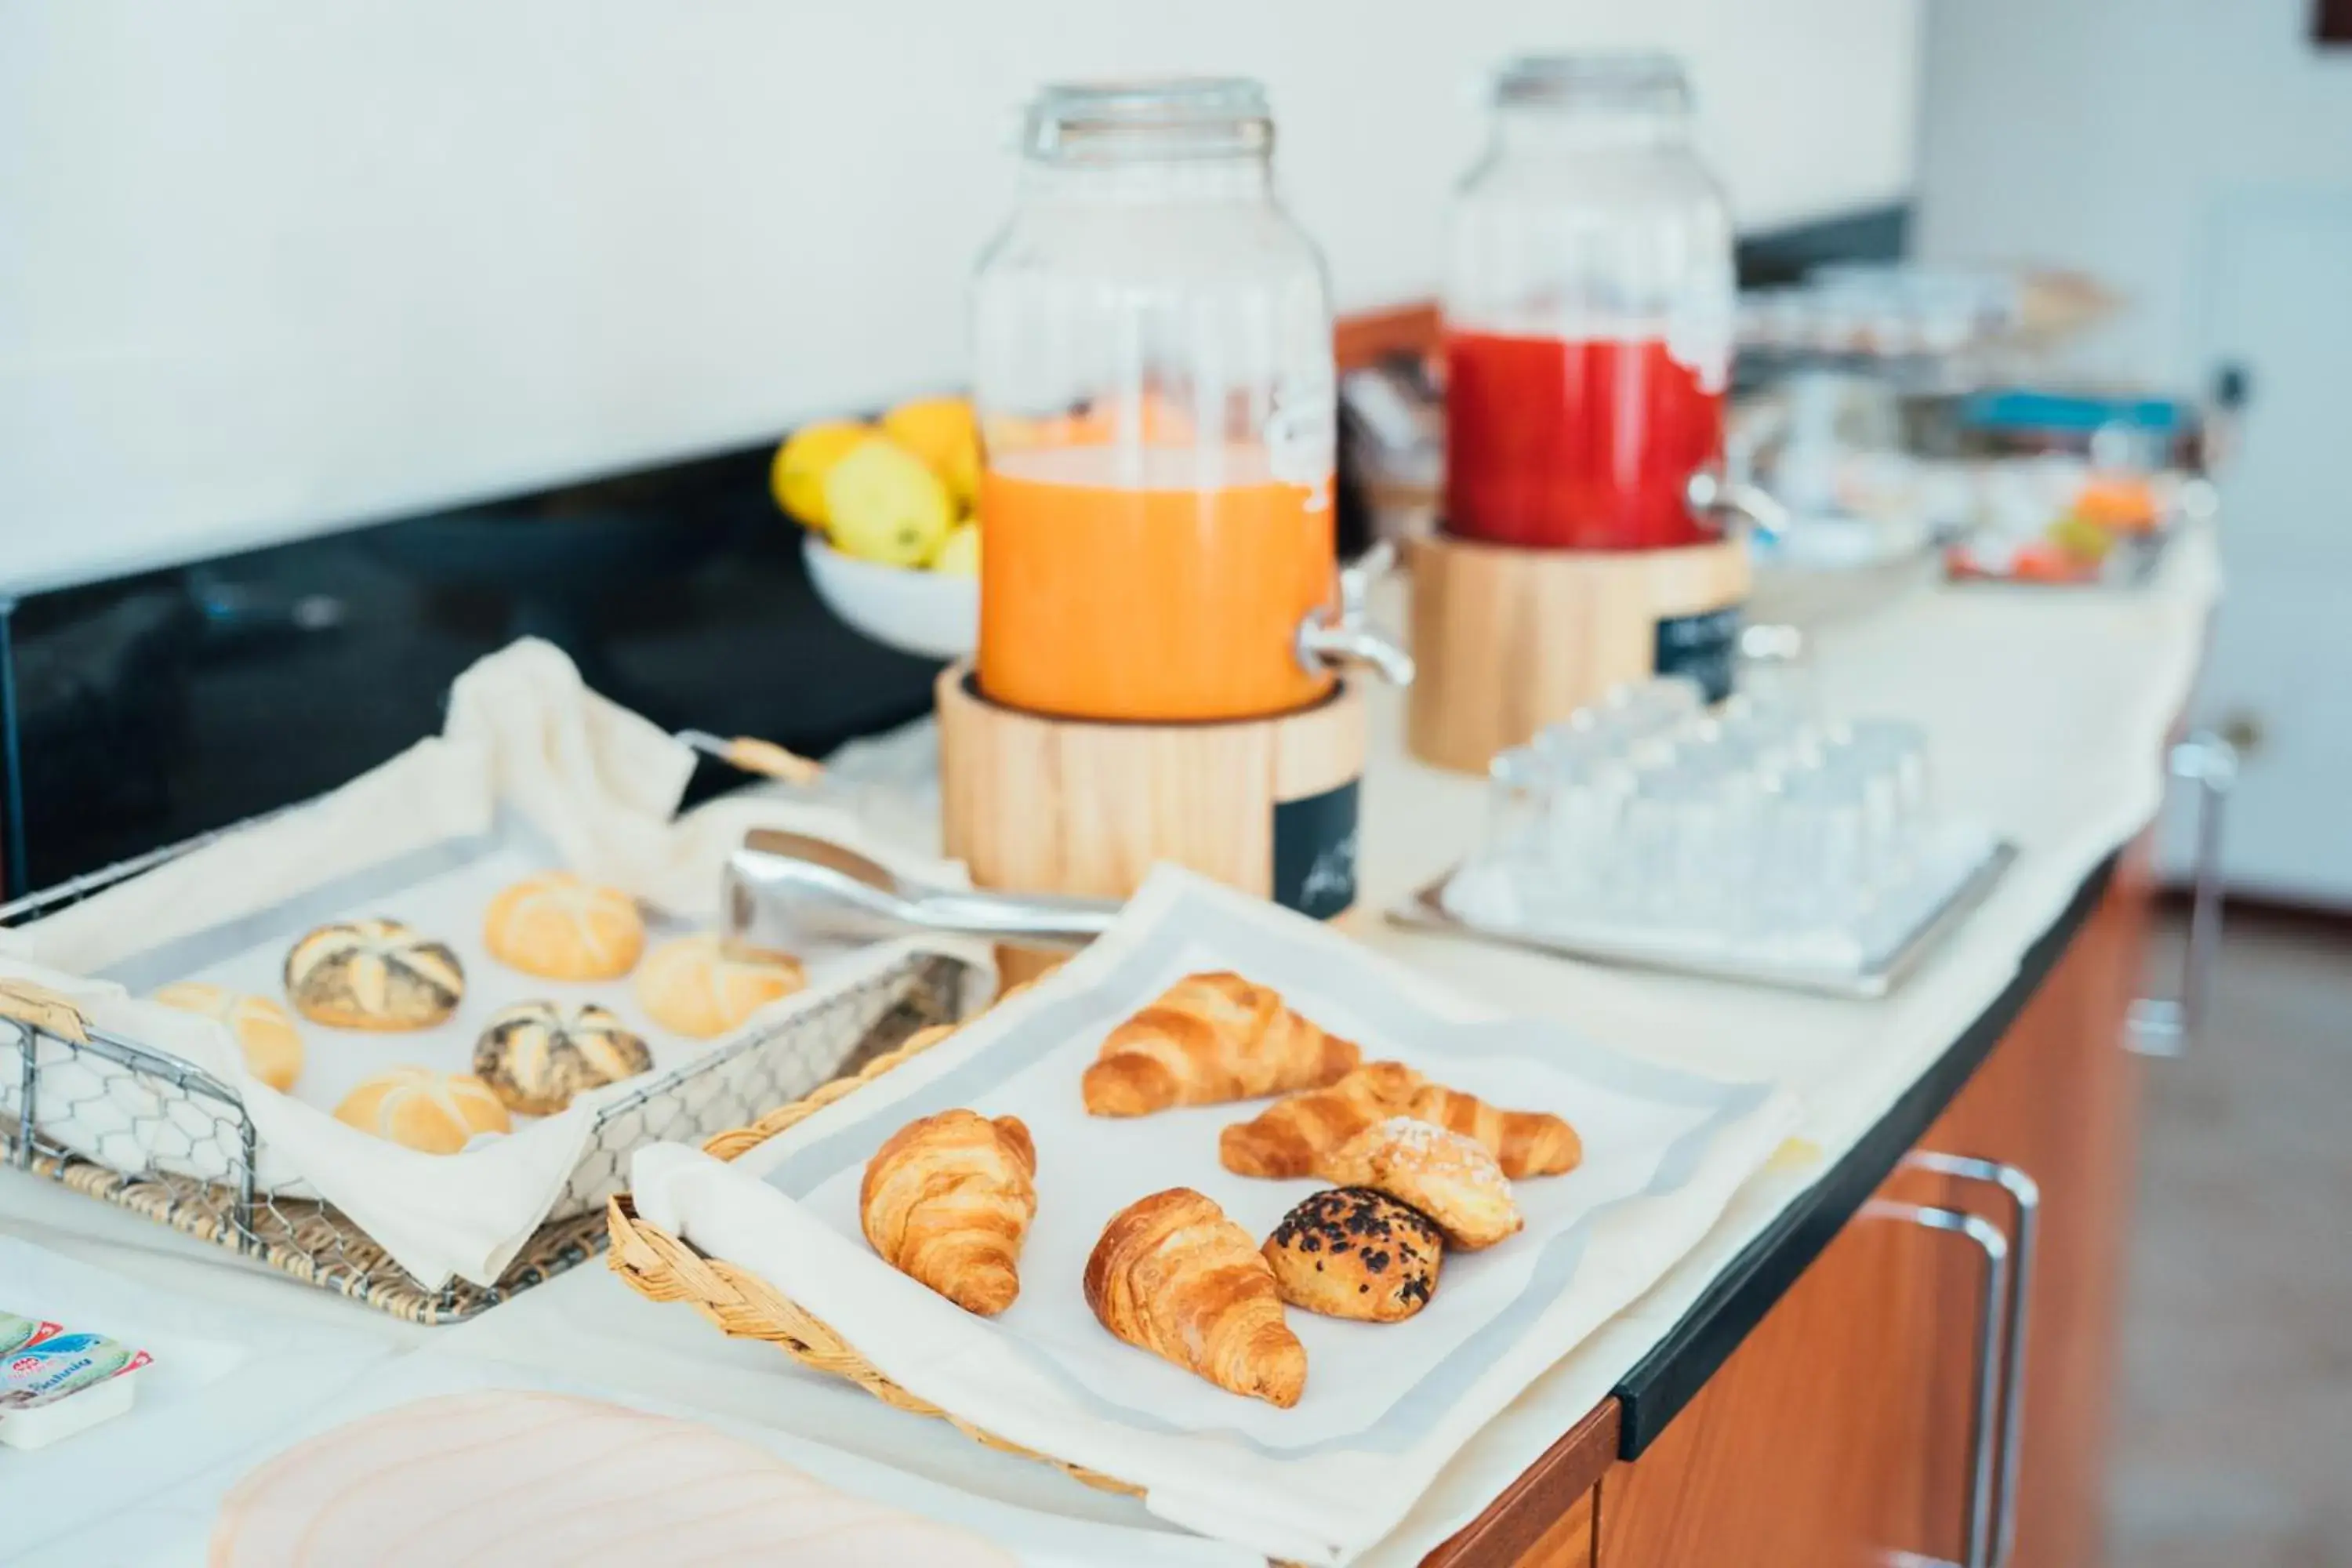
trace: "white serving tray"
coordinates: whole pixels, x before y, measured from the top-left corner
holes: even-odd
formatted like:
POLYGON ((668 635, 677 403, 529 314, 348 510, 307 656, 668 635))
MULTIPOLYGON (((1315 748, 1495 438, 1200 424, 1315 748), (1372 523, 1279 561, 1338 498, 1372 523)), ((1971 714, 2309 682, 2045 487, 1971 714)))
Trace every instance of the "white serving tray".
POLYGON ((1461 1443, 1595 1327, 1630 1302, 1703 1235, 1736 1186, 1767 1158, 1797 1114, 1793 1100, 1766 1084, 1728 1083, 1616 1054, 1551 1021, 1499 1017, 1413 976, 1330 928, 1162 867, 1110 932, 1050 978, 730 1165, 667 1145, 641 1152, 632 1171, 639 1215, 764 1279, 846 1337, 875 1367, 911 1392, 996 1435, 1146 1488, 1152 1510, 1191 1528, 1291 1558, 1336 1561, 1385 1534, 1461 1443), (1114 1121, 1085 1114, 1079 1079, 1108 1031, 1185 973, 1223 968, 1277 988, 1297 1011, 1361 1045, 1367 1059, 1395 1058, 1505 1106, 1557 1111, 1579 1128, 1587 1159, 1575 1173, 1516 1184, 1528 1230, 1486 1252, 1449 1254, 1430 1307, 1404 1323, 1377 1326, 1288 1312, 1309 1357, 1306 1396, 1290 1411, 1233 1394, 1108 1334, 1092 1317, 1080 1287, 1086 1259, 1109 1216, 1139 1197, 1177 1184, 1202 1191, 1256 1237, 1321 1183, 1240 1178, 1218 1164, 1218 1130, 1263 1110, 1263 1100, 1114 1121), (884 1264, 861 1237, 856 1200, 866 1161, 906 1121, 953 1106, 1023 1118, 1038 1149, 1039 1211, 1023 1256, 1021 1299, 992 1321, 968 1314, 884 1264))

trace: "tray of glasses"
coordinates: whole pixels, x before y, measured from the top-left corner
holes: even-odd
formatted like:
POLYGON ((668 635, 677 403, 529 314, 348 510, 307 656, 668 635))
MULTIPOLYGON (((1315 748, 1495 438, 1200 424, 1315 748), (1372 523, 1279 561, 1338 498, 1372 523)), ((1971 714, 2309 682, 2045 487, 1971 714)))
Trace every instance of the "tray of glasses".
POLYGON ((1979 904, 2019 854, 2014 844, 1996 840, 1965 878, 1950 887, 1856 967, 1762 946, 1748 948, 1736 942, 1685 942, 1632 929, 1589 928, 1544 931, 1475 922, 1450 912, 1444 900, 1444 889, 1460 869, 1434 880, 1389 913, 1390 921, 1406 928, 1492 942, 1559 956, 1748 983, 1841 997, 1872 999, 1886 995, 1979 904))
POLYGON ((1980 903, 2016 857, 2016 848, 1980 826, 1940 809, 1933 796, 1927 735, 1901 721, 1825 721, 1784 690, 1765 700, 1743 694, 1709 711, 1688 683, 1666 679, 1628 687, 1494 760, 1483 837, 1464 862, 1389 912, 1396 924, 1559 954, 1853 997, 1884 996, 1980 903))

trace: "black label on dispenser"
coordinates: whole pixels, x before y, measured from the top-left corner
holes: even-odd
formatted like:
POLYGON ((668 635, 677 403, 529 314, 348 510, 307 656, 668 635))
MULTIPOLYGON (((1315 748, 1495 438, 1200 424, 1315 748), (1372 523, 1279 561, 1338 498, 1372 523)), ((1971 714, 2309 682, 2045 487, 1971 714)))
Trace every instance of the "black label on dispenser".
POLYGON ((1320 920, 1331 919, 1353 905, 1357 891, 1356 868, 1359 829, 1359 781, 1353 780, 1318 795, 1276 803, 1274 808, 1272 896, 1276 903, 1320 920))
POLYGON ((1661 618, 1656 626, 1654 668, 1658 676, 1679 676, 1696 681, 1709 704, 1726 700, 1733 691, 1735 661, 1741 623, 1741 606, 1738 605, 1686 616, 1661 618))

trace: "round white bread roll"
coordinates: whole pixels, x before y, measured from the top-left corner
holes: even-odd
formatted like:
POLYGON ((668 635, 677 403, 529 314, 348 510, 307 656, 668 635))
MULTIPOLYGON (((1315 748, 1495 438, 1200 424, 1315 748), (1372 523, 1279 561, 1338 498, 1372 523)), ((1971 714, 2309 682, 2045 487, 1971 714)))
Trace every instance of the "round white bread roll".
POLYGON ((800 962, 786 954, 731 946, 712 933, 677 938, 658 947, 646 958, 635 979, 639 997, 648 1015, 663 1028, 695 1038, 711 1038, 734 1028, 764 1005, 803 989, 806 978, 800 962))
POLYGON ((646 932, 634 900, 619 889, 588 882, 567 872, 551 872, 512 884, 494 898, 485 916, 484 942, 493 958, 530 974, 559 980, 579 981, 618 978, 634 968, 643 950, 646 932))
POLYGON ((1013 1568, 1013 1556, 975 1535, 835 1490, 757 1447, 700 1426, 584 1399, 540 1393, 488 1392, 429 1397, 353 1421, 297 1445, 247 1474, 222 1500, 206 1559, 213 1568, 401 1568, 418 1563, 562 1563, 570 1568, 645 1568, 653 1563, 760 1563, 803 1568, 1013 1568))
POLYGON ((178 982, 160 988, 152 999, 162 1005, 211 1017, 226 1026, 237 1042, 249 1073, 281 1092, 290 1090, 305 1061, 303 1041, 294 1019, 281 1005, 268 997, 231 991, 205 982, 178 982))
POLYGON ((458 1153, 478 1133, 509 1131, 512 1124, 506 1107, 481 1079, 468 1076, 443 1074, 419 1066, 401 1066, 366 1080, 352 1089, 334 1112, 337 1119, 359 1130, 424 1152, 442 1154, 458 1153))

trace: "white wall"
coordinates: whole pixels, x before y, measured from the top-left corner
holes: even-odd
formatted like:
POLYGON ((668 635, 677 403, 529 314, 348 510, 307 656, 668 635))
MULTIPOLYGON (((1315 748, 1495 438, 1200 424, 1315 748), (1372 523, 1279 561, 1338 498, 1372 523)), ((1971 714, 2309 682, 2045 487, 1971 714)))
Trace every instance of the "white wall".
POLYGON ((2223 205, 2269 191, 2352 190, 2352 49, 2320 50, 2311 43, 2313 0, 1931 0, 1927 7, 1915 248, 1925 258, 2025 260, 2082 267, 2125 290, 2132 310, 2088 348, 2093 367, 2200 392, 2206 379, 2203 286, 2223 205))
MULTIPOLYGON (((2352 374, 2352 52, 2314 47, 2311 0, 1933 0, 1927 15, 1917 247, 1929 258, 2016 258, 2084 267, 2122 289, 2132 309, 2089 347, 2087 367, 2197 393, 2221 362, 2245 363, 2253 379, 2239 450, 2220 473, 2229 595, 2217 620, 2191 722, 2253 732, 2224 840, 2223 868, 2233 887, 2291 900, 2352 907, 2352 837, 2343 830, 2344 778, 2352 771, 2352 640, 2343 636, 2345 584, 2352 580, 2352 498, 2344 486, 2342 390, 2352 374)), ((2174 814, 2163 860, 2177 874, 2189 866, 2186 802, 2174 814)))
POLYGON ((1274 89, 1285 186, 1329 253, 1343 309, 1425 295, 1433 285, 1442 196, 1478 135, 1478 68, 1517 47, 1663 43, 1693 59, 1710 145, 1751 228, 1902 197, 1911 183, 1917 0, 1191 0, 1163 6, 1088 0, 0 0, 0 593, 764 437, 797 418, 961 379, 963 276, 1007 201, 1016 106, 1044 77, 1173 70, 1255 72, 1274 89))

